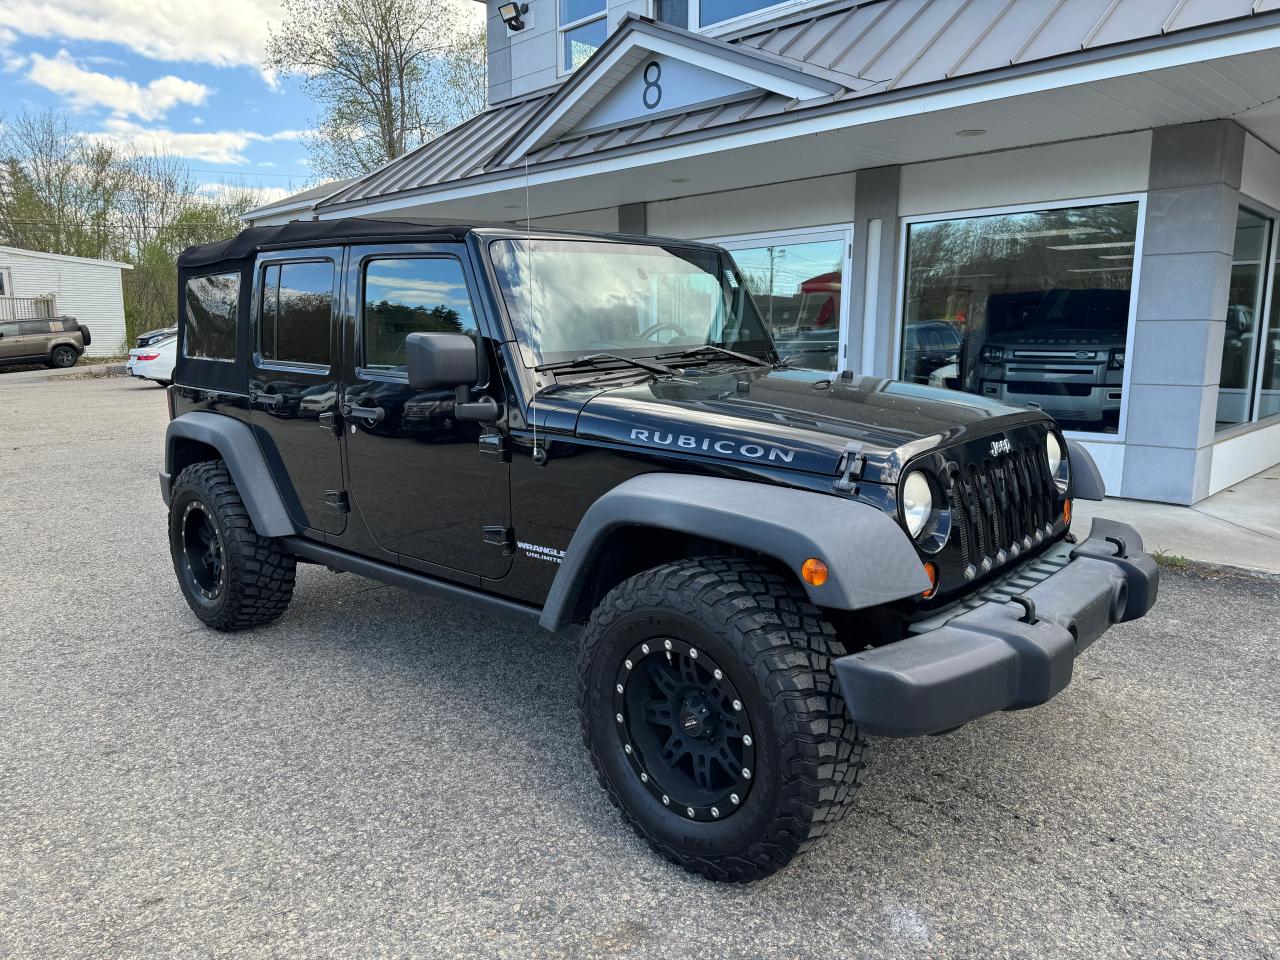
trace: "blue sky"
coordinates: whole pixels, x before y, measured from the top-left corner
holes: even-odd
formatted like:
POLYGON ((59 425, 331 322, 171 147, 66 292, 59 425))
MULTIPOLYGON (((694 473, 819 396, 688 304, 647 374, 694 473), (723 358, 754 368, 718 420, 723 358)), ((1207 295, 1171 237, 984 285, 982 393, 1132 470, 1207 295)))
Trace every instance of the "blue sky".
MULTIPOLYGON (((24 109, 65 108, 79 129, 146 150, 161 150, 184 158, 201 184, 231 183, 262 189, 266 201, 299 190, 313 182, 301 139, 316 111, 295 83, 265 74, 259 67, 270 24, 280 16, 274 0, 0 0, 0 112, 12 114, 24 109)), ((463 8, 478 19, 484 6, 473 2, 463 8)))

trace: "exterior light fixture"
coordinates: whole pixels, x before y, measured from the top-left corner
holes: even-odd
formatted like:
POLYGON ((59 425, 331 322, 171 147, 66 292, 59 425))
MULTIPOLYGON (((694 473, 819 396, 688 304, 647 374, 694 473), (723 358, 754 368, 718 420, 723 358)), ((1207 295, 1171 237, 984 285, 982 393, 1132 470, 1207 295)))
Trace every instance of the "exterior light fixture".
POLYGON ((525 25, 521 15, 527 13, 529 8, 528 3, 509 2, 501 4, 498 9, 500 17, 509 30, 515 32, 524 29, 525 25))

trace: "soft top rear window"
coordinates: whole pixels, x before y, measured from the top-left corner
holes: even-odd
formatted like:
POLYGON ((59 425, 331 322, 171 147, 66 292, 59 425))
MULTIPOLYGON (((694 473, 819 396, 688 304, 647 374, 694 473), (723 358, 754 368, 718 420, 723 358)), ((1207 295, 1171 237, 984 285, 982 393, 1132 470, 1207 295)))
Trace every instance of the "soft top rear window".
POLYGON ((237 271, 189 278, 186 283, 184 293, 186 325, 183 341, 183 356, 189 359, 203 359, 230 362, 235 360, 236 328, 241 274, 237 271))

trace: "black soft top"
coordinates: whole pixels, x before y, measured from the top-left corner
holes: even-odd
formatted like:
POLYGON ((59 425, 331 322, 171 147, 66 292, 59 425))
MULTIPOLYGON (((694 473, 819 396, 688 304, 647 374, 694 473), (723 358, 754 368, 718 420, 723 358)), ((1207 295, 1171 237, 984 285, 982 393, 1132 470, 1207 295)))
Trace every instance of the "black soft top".
POLYGON ((178 266, 184 270, 200 269, 228 261, 240 261, 253 256, 262 249, 281 246, 337 244, 352 241, 402 240, 408 238, 427 240, 461 240, 478 225, 442 225, 356 218, 316 221, 295 221, 280 225, 248 228, 228 240, 189 247, 179 255, 178 266))

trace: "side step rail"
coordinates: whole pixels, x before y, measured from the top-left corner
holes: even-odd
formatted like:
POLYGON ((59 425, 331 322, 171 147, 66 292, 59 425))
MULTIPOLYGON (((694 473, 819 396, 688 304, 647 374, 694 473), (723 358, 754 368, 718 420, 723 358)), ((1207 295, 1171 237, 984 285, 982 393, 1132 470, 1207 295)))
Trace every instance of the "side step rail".
POLYGON ((392 566, 298 537, 280 538, 286 549, 298 558, 362 576, 394 586, 470 605, 488 612, 530 624, 536 624, 542 609, 488 594, 476 589, 440 580, 421 574, 392 566))

